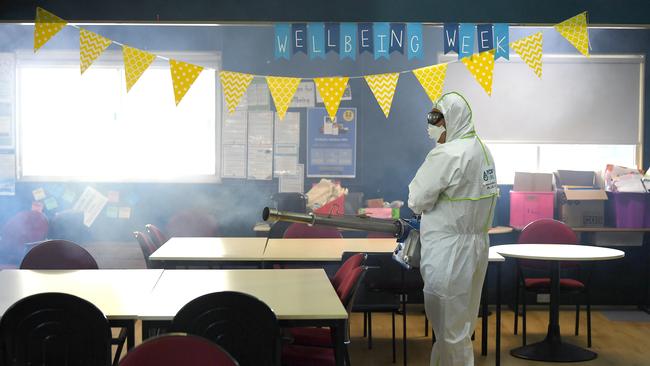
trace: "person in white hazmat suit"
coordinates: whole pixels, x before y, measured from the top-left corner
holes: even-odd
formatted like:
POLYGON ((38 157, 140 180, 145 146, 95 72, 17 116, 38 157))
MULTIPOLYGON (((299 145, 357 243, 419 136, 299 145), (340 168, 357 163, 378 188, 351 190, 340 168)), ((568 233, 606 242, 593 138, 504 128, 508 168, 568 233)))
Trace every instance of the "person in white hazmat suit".
POLYGON ((498 191, 494 163, 490 152, 475 133, 471 108, 465 98, 453 91, 440 97, 427 117, 429 137, 437 142, 436 146, 430 151, 409 186, 408 204, 415 214, 420 214, 421 256, 420 270, 424 281, 424 294, 425 310, 435 332, 436 340, 431 353, 430 366, 466 366, 475 365, 471 338, 477 317, 482 286, 487 268, 489 244, 488 230, 492 221, 498 191))

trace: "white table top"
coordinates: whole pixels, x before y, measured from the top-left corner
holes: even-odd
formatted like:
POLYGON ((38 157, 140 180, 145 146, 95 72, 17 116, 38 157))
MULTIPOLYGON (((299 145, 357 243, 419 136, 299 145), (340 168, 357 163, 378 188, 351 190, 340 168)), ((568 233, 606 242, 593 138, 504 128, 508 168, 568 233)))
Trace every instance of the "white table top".
POLYGON ((297 239, 271 239, 264 254, 264 260, 271 261, 340 261, 344 252, 390 253, 396 248, 397 244, 395 238, 345 238, 319 239, 309 238, 297 239))
POLYGON ((135 318, 140 314, 143 304, 162 274, 163 270, 125 269, 120 270, 0 270, 0 314, 4 314, 7 309, 18 300, 34 294, 46 292, 61 292, 71 294, 82 298, 94 304, 110 319, 123 318, 135 318))
POLYGON ((347 319, 347 313, 325 273, 322 269, 246 270, 239 269, 235 270, 165 270, 150 297, 141 318, 145 320, 171 320, 184 305, 196 297, 212 292, 225 291, 239 291, 256 297, 267 304, 280 320, 323 319, 347 319))
POLYGON ((489 250, 489 256, 488 261, 491 262, 504 262, 505 260, 505 258, 499 254, 498 254, 494 248, 496 248, 496 246, 494 247, 490 247, 489 250))
POLYGON ((261 260, 266 242, 266 238, 258 237, 230 237, 226 238, 212 237, 172 237, 149 257, 150 260, 158 261, 159 260, 204 260, 208 261, 212 260, 227 261, 257 261, 261 260))
POLYGON ((616 259, 624 257, 625 253, 619 250, 601 247, 582 245, 550 244, 509 244, 492 247, 495 251, 503 256, 508 257, 528 259, 568 261, 583 261, 606 260, 616 259))

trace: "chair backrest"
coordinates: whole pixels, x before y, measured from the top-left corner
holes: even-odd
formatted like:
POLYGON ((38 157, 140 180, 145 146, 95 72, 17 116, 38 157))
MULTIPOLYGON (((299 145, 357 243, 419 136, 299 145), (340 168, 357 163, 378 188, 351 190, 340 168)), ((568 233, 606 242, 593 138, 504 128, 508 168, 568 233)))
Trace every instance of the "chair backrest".
POLYGON ((317 226, 310 226, 306 224, 298 223, 292 223, 286 230, 283 235, 284 238, 342 238, 341 233, 336 229, 331 227, 317 226))
POLYGON ((124 358, 119 362, 119 366, 176 366, 180 365, 191 366, 238 366, 238 362, 234 360, 230 354, 218 345, 204 338, 192 335, 181 333, 174 333, 160 336, 146 340, 141 344, 128 352, 124 358))
POLYGON ((48 240, 35 246, 26 254, 21 263, 20 269, 58 269, 65 270, 88 269, 98 269, 98 264, 92 256, 87 250, 75 243, 64 240, 48 240))
POLYGON ((110 347, 111 333, 108 321, 99 309, 90 302, 72 295, 60 293, 41 293, 24 298, 11 306, 4 314, 0 322, 0 340, 2 350, 0 364, 7 365, 54 365, 77 366, 107 366, 111 364, 111 351, 110 347))
POLYGON ((344 278, 339 286, 335 288, 336 292, 345 308, 350 312, 354 301, 354 297, 360 285, 363 281, 363 278, 368 268, 364 266, 359 266, 350 270, 344 278))
POLYGON ((143 255, 145 261, 147 266, 147 268, 151 268, 150 264, 149 257, 152 253, 156 251, 156 247, 147 234, 143 233, 139 231, 132 232, 138 243, 143 255))
POLYGON ((11 256, 12 261, 19 262, 24 253, 26 243, 31 243, 41 241, 47 238, 48 230, 48 220, 41 212, 31 211, 23 211, 19 212, 8 220, 3 226, 0 232, 0 236, 2 239, 2 251, 11 256))
POLYGON ((360 266, 364 263, 367 256, 365 253, 355 253, 347 252, 342 254, 343 264, 339 268, 335 274, 331 281, 334 288, 339 287, 344 278, 348 275, 349 272, 355 268, 360 266))
MULTIPOLYGON (((530 223, 523 228, 518 239, 518 244, 578 244, 578 238, 574 231, 564 222, 552 219, 539 219, 530 223)), ((519 265, 524 268, 533 269, 548 269, 548 263, 531 260, 518 260, 519 265)), ((562 262, 562 268, 576 267, 579 265, 575 262, 562 262)))
POLYGON ((280 328, 274 313, 265 303, 254 297, 243 293, 226 291, 207 294, 194 299, 181 308, 174 318, 171 329, 175 331, 188 333, 204 337, 220 345, 234 357, 242 366, 267 365, 280 365, 280 328))
POLYGON ((158 248, 164 244, 168 239, 165 234, 163 234, 161 230, 156 226, 152 224, 146 224, 145 227, 150 238, 154 245, 158 248))
POLYGON ((219 236, 218 225, 215 217, 204 210, 198 209, 189 209, 178 212, 169 219, 166 227, 166 231, 170 237, 212 237, 219 236))

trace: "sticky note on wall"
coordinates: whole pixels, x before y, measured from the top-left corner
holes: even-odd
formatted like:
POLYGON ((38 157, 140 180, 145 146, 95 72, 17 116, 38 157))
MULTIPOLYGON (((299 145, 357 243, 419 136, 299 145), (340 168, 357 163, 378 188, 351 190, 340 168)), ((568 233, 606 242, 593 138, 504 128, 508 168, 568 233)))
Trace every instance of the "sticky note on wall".
POLYGON ((45 191, 43 188, 39 188, 32 191, 32 192, 34 200, 39 201, 45 199, 46 195, 45 191))
POLYGON ((58 208, 58 203, 55 197, 49 197, 44 201, 45 207, 48 210, 52 210, 58 208))
POLYGON ((119 210, 118 217, 121 219, 129 219, 131 215, 131 208, 129 207, 120 207, 119 210))

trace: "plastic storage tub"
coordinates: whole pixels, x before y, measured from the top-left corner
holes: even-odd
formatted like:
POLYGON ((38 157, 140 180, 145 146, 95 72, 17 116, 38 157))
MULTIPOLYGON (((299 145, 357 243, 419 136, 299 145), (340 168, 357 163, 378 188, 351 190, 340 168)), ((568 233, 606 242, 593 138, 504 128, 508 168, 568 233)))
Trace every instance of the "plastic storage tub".
POLYGON ((607 226, 611 226, 619 228, 639 228, 650 227, 650 194, 645 193, 627 192, 607 192, 608 200, 606 201, 605 218, 607 226))

